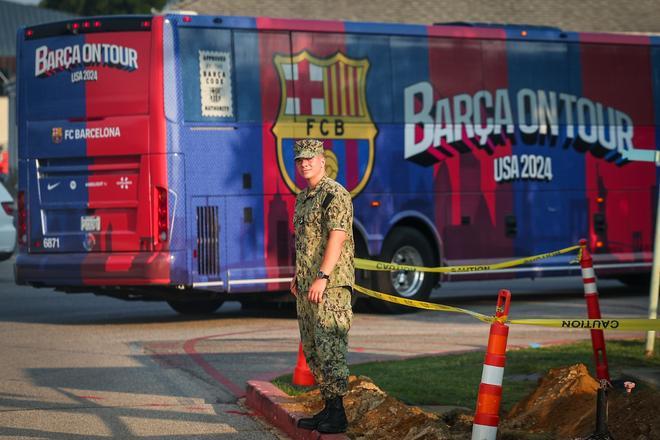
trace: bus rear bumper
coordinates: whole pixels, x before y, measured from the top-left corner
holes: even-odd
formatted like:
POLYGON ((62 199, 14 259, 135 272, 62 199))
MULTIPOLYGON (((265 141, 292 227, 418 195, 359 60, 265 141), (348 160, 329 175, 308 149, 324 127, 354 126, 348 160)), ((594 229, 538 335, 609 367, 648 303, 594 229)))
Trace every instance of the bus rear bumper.
POLYGON ((172 265, 179 257, 183 262, 184 256, 183 252, 159 252, 155 253, 137 252, 122 252, 109 255, 100 253, 72 254, 34 254, 18 253, 14 269, 16 283, 22 285, 49 286, 115 286, 122 285, 133 286, 156 285, 168 285, 173 283, 171 277, 172 265))

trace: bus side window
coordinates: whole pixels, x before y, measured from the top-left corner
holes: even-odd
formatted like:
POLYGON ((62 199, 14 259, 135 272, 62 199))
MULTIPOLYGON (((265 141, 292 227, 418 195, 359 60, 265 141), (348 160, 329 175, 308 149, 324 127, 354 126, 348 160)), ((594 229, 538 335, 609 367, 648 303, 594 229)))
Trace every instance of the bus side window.
POLYGON ((285 71, 291 65, 290 52, 291 45, 289 32, 273 31, 233 30, 233 46, 235 58, 236 99, 237 121, 251 123, 274 123, 277 119, 281 99, 283 91, 280 78, 276 64, 278 60, 285 71))
MULTIPOLYGON (((326 33, 292 32, 293 59, 297 61, 299 74, 295 92, 301 108, 298 113, 306 122, 315 126, 322 123, 324 117, 367 117, 375 124, 392 123, 391 66, 389 36, 352 34, 348 28, 346 33, 326 33), (314 120, 308 120, 307 115, 315 115, 314 120), (308 54, 305 59, 304 51, 308 54)), ((326 123, 323 128, 323 135, 341 136, 341 125, 326 123)))
POLYGON ((179 30, 182 79, 181 87, 183 91, 184 109, 184 120, 191 122, 231 122, 236 120, 236 107, 234 103, 235 87, 235 80, 233 54, 231 40, 231 31, 222 29, 182 28, 179 30))
POLYGON ((262 69, 271 69, 274 61, 267 56, 261 57, 260 47, 269 45, 271 41, 275 44, 280 41, 280 46, 286 42, 287 48, 289 39, 287 33, 279 32, 259 32, 251 30, 233 30, 233 44, 235 57, 236 99, 237 116, 239 122, 262 122, 262 90, 261 75, 262 69))

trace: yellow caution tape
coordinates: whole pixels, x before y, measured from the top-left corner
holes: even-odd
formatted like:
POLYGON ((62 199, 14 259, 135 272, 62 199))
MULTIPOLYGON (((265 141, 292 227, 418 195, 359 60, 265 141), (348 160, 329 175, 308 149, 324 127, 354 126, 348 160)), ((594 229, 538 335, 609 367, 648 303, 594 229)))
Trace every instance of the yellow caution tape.
POLYGON ((623 318, 595 319, 570 318, 558 319, 537 319, 532 318, 528 319, 520 319, 506 321, 511 324, 531 325, 561 328, 582 329, 609 330, 644 331, 660 330, 660 320, 654 319, 623 318))
POLYGON ((575 245, 570 247, 542 254, 493 264, 456 266, 438 267, 428 267, 404 265, 379 261, 368 260, 359 258, 355 258, 355 269, 378 271, 398 271, 421 272, 444 273, 470 272, 495 270, 513 267, 571 252, 580 249, 580 245, 575 245))
POLYGON ((579 246, 578 253, 576 257, 576 259, 570 261, 571 264, 580 264, 582 260, 583 254, 584 249, 585 251, 585 247, 581 246, 579 246))
POLYGON ((467 314, 475 318, 484 322, 493 322, 496 318, 468 310, 446 305, 432 303, 404 298, 391 295, 375 291, 355 284, 353 289, 368 296, 398 304, 421 309, 460 313, 467 314))
POLYGON ((622 318, 600 319, 565 318, 561 319, 551 318, 534 318, 510 320, 506 317, 498 318, 456 307, 409 299, 378 292, 355 284, 353 289, 365 295, 393 303, 421 309, 467 314, 485 323, 491 323, 497 321, 509 324, 530 325, 572 329, 622 330, 627 331, 641 331, 660 330, 660 320, 654 319, 622 318))

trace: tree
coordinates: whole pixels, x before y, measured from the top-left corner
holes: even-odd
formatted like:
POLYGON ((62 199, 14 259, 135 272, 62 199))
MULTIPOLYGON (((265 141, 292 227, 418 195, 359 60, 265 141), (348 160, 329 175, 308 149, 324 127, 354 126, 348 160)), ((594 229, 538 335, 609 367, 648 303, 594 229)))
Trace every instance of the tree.
POLYGON ((102 0, 98 1, 86 0, 41 0, 39 6, 45 8, 68 12, 82 16, 122 14, 141 14, 150 13, 152 8, 161 9, 167 0, 102 0))

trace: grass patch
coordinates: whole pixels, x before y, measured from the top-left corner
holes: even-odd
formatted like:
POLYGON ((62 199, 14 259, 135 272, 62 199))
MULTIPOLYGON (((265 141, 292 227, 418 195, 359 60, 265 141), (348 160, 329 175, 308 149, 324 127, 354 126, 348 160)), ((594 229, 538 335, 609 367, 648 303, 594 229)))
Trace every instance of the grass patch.
MULTIPOLYGON (((350 365, 351 374, 368 376, 380 387, 390 395, 408 404, 415 405, 455 405, 474 408, 483 367, 484 351, 460 354, 416 358, 404 360, 350 365)), ((595 376, 595 367, 593 363, 593 353, 590 340, 566 345, 538 348, 527 348, 507 352, 507 364, 504 375, 502 405, 504 409, 508 409, 532 390, 537 384, 536 379, 521 380, 521 376, 538 374, 543 375, 550 369, 584 362, 595 376)), ((615 340, 607 342, 606 347, 610 375, 614 380, 621 375, 623 369, 649 367, 660 368, 660 354, 657 350, 651 359, 644 358, 644 340, 615 340)), ((312 387, 297 387, 291 383, 291 375, 286 375, 273 380, 274 384, 290 395, 297 395, 308 391, 312 387)))

